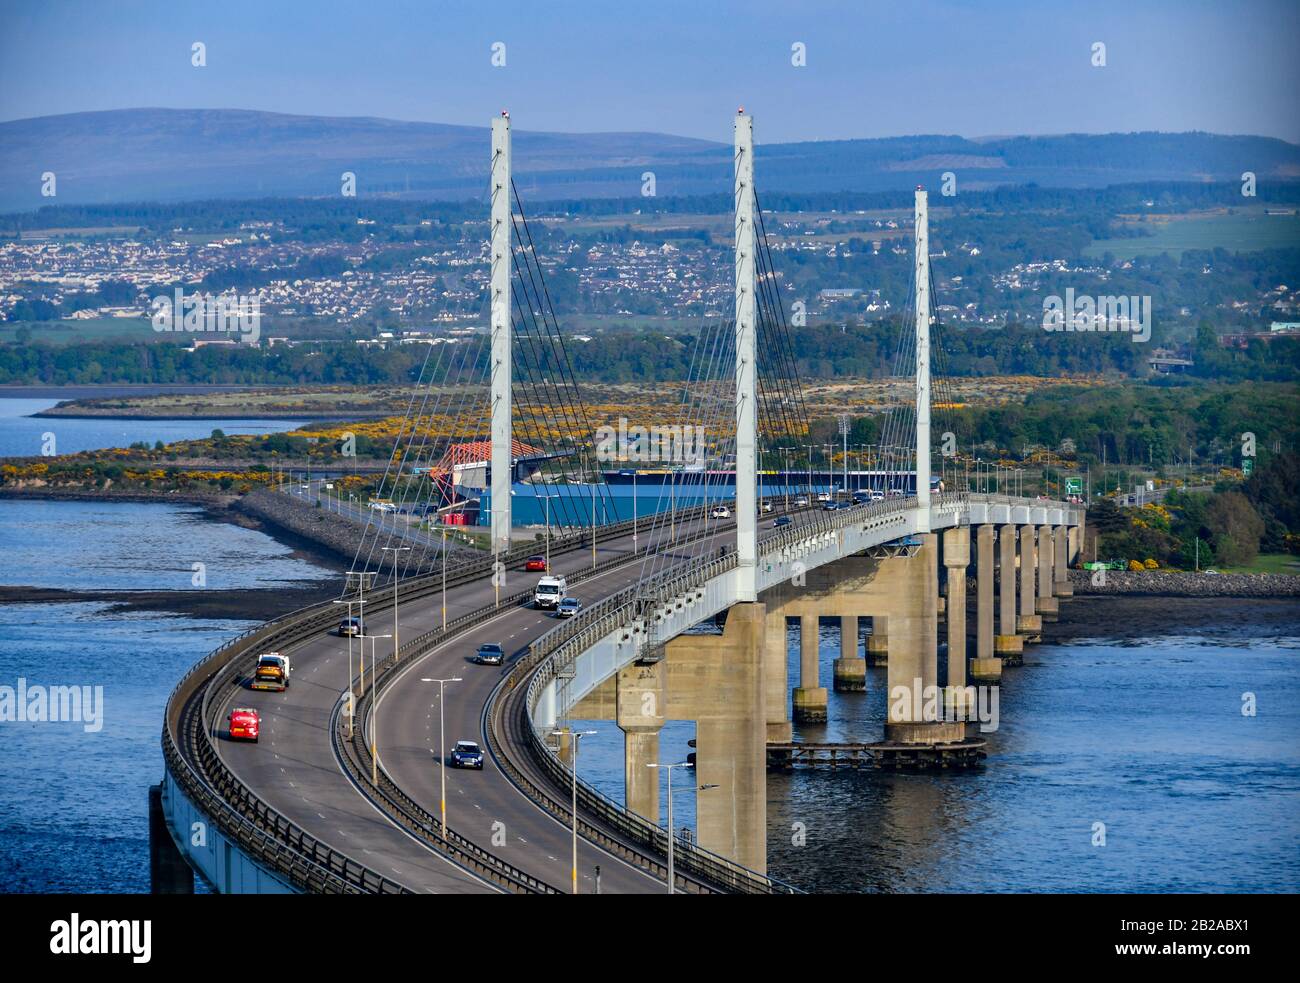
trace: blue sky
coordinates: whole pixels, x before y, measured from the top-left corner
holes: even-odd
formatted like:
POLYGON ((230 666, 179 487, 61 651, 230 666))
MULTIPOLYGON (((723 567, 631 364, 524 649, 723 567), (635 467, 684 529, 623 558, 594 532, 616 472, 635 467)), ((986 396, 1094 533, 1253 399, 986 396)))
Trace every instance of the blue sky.
POLYGON ((429 0, 422 2, 295 0, 112 0, 0 0, 0 119, 128 107, 241 108, 335 116, 362 115, 480 125, 507 106, 521 129, 575 131, 650 130, 726 141, 737 104, 755 114, 758 138, 766 142, 940 133, 969 136, 1160 129, 1262 134, 1300 143, 1300 3, 1295 0, 1171 0, 872 2, 595 1, 429 0), (207 67, 190 66, 191 43, 207 46, 207 67), (1106 45, 1106 67, 1091 66, 1091 48, 1098 40, 1106 45), (506 67, 490 65, 492 43, 506 43, 506 67), (791 44, 806 44, 807 66, 791 66, 791 44))

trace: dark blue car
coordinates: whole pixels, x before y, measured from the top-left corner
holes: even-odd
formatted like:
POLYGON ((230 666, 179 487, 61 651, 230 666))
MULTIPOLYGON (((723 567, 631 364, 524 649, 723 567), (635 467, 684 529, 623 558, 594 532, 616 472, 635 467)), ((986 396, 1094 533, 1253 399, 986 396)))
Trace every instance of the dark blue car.
POLYGON ((450 764, 454 767, 460 768, 483 769, 484 757, 482 750, 474 741, 457 741, 450 755, 450 764))

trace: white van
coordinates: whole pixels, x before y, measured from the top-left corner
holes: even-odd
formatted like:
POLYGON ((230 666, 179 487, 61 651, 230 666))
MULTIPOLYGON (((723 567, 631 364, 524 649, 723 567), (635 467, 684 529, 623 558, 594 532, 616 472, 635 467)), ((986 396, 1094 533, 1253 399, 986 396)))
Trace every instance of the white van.
POLYGON ((534 607, 540 609, 555 609, 566 595, 567 589, 567 580, 561 576, 544 576, 539 579, 534 592, 534 607))

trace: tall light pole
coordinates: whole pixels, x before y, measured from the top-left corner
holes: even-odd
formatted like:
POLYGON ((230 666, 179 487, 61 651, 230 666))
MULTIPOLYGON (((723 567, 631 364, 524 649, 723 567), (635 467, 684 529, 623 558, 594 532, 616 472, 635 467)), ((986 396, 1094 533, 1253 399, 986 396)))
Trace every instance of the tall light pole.
POLYGON ((637 494, 637 481, 638 469, 634 467, 632 475, 633 483, 633 554, 637 552, 638 537, 637 528, 638 515, 637 494))
POLYGON ((460 676, 443 679, 421 678, 422 682, 439 684, 439 751, 440 773, 440 824, 443 837, 447 838, 445 775, 446 765, 444 695, 444 687, 446 683, 463 681, 460 676))
MULTIPOLYGON (((694 769, 694 764, 690 762, 679 762, 671 764, 649 763, 645 766, 649 768, 661 769, 667 772, 667 831, 668 835, 667 860, 667 889, 669 894, 675 893, 675 831, 673 825, 673 787, 672 774, 674 769, 679 768, 694 769)), ((700 791, 720 787, 716 784, 698 786, 700 791)))
MULTIPOLYGON (((572 821, 572 893, 576 895, 578 891, 578 849, 577 780, 578 754, 581 737, 596 735, 596 730, 570 732, 572 744, 571 799, 572 821)), ((561 736, 565 732, 557 730, 551 732, 555 736, 561 736)))
POLYGON ((545 550, 546 570, 548 574, 551 572, 550 563, 550 522, 549 518, 550 508, 549 503, 551 499, 559 497, 558 495, 539 496, 545 501, 545 550))
MULTIPOLYGON (((377 712, 379 701, 377 695, 374 691, 377 659, 377 640, 383 638, 392 638, 390 634, 383 635, 361 635, 363 659, 364 659, 364 640, 369 637, 372 641, 372 653, 371 676, 372 707, 370 717, 370 750, 372 758, 372 784, 377 785, 377 712)), ((362 688, 364 692, 364 663, 362 669, 362 688)))
POLYGON ((393 628, 394 650, 394 663, 398 660, 400 654, 399 641, 398 606, 398 591, 399 583, 398 579, 397 554, 401 552, 409 552, 412 548, 408 546, 381 548, 381 552, 389 552, 393 554, 392 560, 393 578, 393 598, 394 624, 393 628))
POLYGON ((843 490, 846 495, 849 493, 848 478, 849 468, 849 459, 847 438, 849 431, 849 415, 845 413, 840 415, 839 420, 839 431, 842 438, 844 462, 843 471, 843 490))
POLYGON ((354 714, 355 708, 352 684, 353 679, 352 670, 352 642, 353 636, 351 632, 352 610, 353 601, 349 600, 334 600, 334 604, 347 604, 349 628, 348 637, 348 675, 347 679, 348 697, 347 710, 349 726, 349 741, 354 737, 354 714))
POLYGON ((446 630, 447 622, 446 583, 447 555, 447 532, 445 523, 441 517, 439 522, 442 524, 441 535, 442 540, 441 545, 441 611, 442 629, 446 630))

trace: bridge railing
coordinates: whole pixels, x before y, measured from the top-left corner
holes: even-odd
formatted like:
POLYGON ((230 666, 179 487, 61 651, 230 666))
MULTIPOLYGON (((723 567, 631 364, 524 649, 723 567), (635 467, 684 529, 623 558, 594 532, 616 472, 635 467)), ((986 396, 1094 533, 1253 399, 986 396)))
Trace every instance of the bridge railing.
MULTIPOLYGON (((328 628, 339 616, 337 607, 327 602, 299 609, 245 631, 228 640, 189 669, 169 695, 161 740, 165 766, 180 790, 215 823, 218 829, 252 856, 302 890, 347 893, 399 893, 406 889, 325 845, 265 803, 232 773, 222 760, 215 743, 218 727, 214 695, 222 695, 251 669, 257 654, 271 648, 289 648, 328 628), (192 705, 202 692, 198 707, 192 705)), ((442 590, 444 581, 440 571, 400 582, 401 598, 411 600, 442 590)), ((493 557, 460 564, 445 577, 448 589, 476 579, 493 569, 493 557)), ((591 543, 591 531, 552 542, 552 553, 568 551, 591 543)), ((525 544, 506 553, 506 566, 516 565, 537 550, 525 544)), ((630 532, 631 520, 597 529, 597 537, 618 537, 624 526, 630 532)), ((392 598, 392 586, 369 593, 371 603, 380 604, 392 598)), ((679 510, 682 522, 702 515, 703 505, 679 510)))

